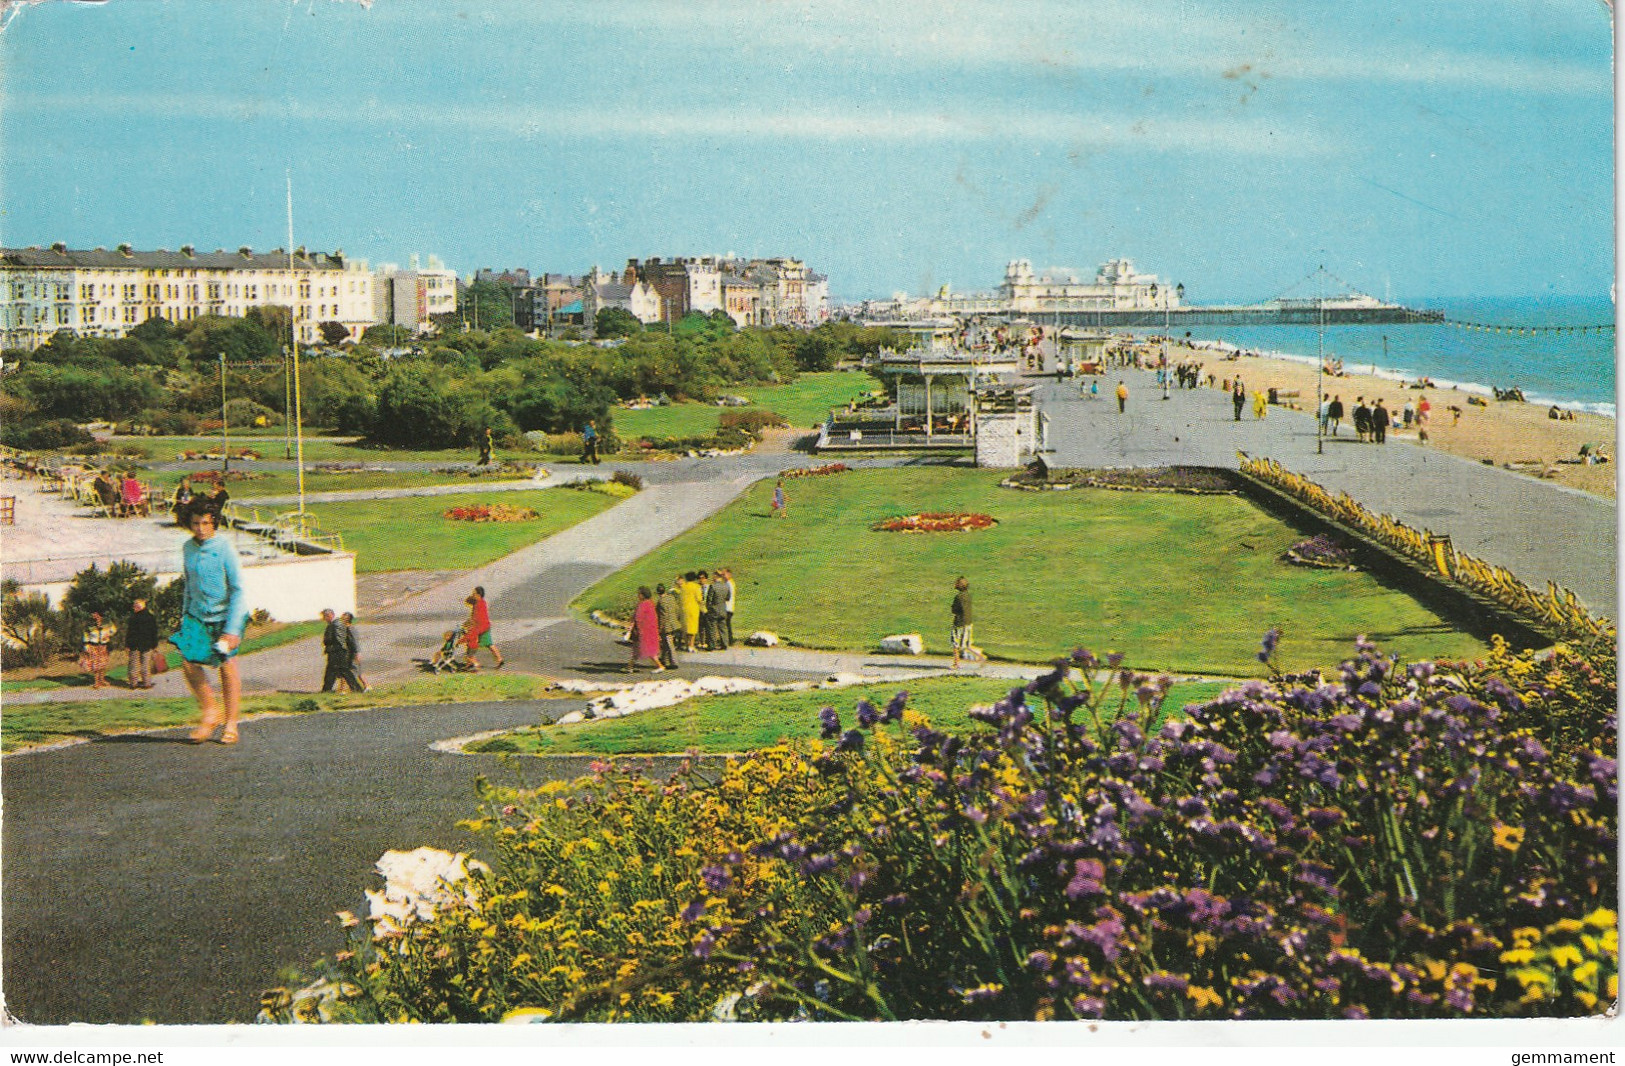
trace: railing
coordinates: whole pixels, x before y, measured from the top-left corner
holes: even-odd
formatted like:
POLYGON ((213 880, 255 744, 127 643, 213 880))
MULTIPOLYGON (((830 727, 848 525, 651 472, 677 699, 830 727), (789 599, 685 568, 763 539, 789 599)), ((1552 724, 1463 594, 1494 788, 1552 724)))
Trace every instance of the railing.
POLYGON ((1455 550, 1448 536, 1410 527, 1387 514, 1374 514, 1345 493, 1334 495, 1321 486, 1267 458, 1252 458, 1240 452, 1240 471, 1283 492, 1338 523, 1351 527, 1435 571, 1438 576, 1486 597, 1561 640, 1616 642, 1617 633, 1614 621, 1593 616, 1572 592, 1549 581, 1545 594, 1536 591, 1506 569, 1455 550))
POLYGON ((233 502, 227 504, 222 516, 225 522, 234 528, 263 538, 281 549, 299 554, 318 552, 343 552, 342 534, 321 530, 308 511, 262 512, 259 508, 233 502))

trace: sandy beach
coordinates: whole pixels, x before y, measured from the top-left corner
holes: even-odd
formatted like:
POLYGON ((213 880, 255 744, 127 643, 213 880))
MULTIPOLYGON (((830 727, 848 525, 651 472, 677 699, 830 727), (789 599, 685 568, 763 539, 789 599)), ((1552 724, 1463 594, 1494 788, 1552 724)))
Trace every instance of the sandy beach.
MULTIPOLYGON (((1341 396, 1346 412, 1339 435, 1353 439, 1352 413, 1357 397, 1382 398, 1397 422, 1388 432, 1389 440, 1417 442, 1417 429, 1403 427, 1401 412, 1408 399, 1413 405, 1425 395, 1432 407, 1427 446, 1456 455, 1491 463, 1608 498, 1616 498, 1616 419, 1578 411, 1570 421, 1550 418, 1546 407, 1528 403, 1498 401, 1461 390, 1445 388, 1413 388, 1394 380, 1366 374, 1348 373, 1320 378, 1325 396, 1341 396), (1574 463, 1583 444, 1602 445, 1609 462, 1596 464, 1574 463), (1469 397, 1485 400, 1487 407, 1469 403, 1469 397), (1452 406, 1462 411, 1457 421, 1452 406)), ((1315 409, 1317 376, 1316 367, 1286 359, 1249 355, 1227 360, 1222 352, 1210 348, 1188 347, 1183 342, 1169 346, 1170 362, 1196 361, 1203 365, 1202 382, 1212 373, 1215 389, 1239 375, 1249 390, 1276 388, 1283 404, 1308 413, 1315 409)), ((1253 418, 1250 405, 1242 417, 1253 418)))

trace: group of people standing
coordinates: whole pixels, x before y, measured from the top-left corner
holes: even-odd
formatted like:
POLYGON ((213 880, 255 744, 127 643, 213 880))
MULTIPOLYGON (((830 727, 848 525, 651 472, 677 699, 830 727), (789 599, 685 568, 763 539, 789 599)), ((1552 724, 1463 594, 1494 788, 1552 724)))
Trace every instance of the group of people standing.
MULTIPOLYGON (((1395 424, 1395 417, 1386 407, 1382 398, 1376 398, 1369 406, 1363 396, 1357 396, 1352 413, 1352 421, 1358 442, 1386 443, 1388 429, 1395 424)), ((1424 394, 1414 407, 1407 401, 1402 414, 1402 423, 1405 428, 1416 427, 1419 441, 1426 443, 1431 413, 1431 405, 1424 394)), ((1319 413, 1320 430, 1322 434, 1336 437, 1346 411, 1339 395, 1335 396, 1322 403, 1319 413)))
POLYGON ((641 662, 652 661, 656 672, 676 668, 676 651, 725 650, 734 643, 733 618, 736 602, 736 588, 730 569, 718 568, 713 574, 704 570, 686 572, 678 576, 670 588, 660 582, 652 593, 648 586, 640 586, 630 634, 631 656, 626 671, 635 672, 641 662))
POLYGON ((201 491, 193 486, 192 479, 190 475, 182 478, 171 500, 171 510, 177 525, 190 528, 190 516, 194 511, 205 510, 212 512, 217 525, 222 521, 222 513, 230 498, 223 481, 219 480, 210 481, 207 488, 201 491))

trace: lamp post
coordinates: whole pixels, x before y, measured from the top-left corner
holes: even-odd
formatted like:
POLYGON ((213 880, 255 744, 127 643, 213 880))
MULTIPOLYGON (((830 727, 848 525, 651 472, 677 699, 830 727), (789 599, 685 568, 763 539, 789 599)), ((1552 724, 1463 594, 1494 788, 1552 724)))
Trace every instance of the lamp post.
POLYGON ((1324 279, 1321 278, 1321 291, 1317 293, 1317 391, 1315 412, 1317 455, 1323 454, 1325 420, 1322 413, 1324 404, 1323 395, 1323 380, 1325 367, 1324 344, 1324 299, 1323 295, 1324 279))
POLYGON ((229 438, 227 414, 226 359, 226 355, 223 351, 219 353, 222 423, 222 474, 229 473, 229 438))

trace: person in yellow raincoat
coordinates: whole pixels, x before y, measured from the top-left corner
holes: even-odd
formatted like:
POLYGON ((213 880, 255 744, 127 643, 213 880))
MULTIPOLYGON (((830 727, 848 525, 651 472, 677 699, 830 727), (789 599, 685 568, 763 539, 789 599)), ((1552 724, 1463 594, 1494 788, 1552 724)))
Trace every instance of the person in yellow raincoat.
POLYGON ((1253 411, 1256 420, 1260 420, 1264 419, 1267 412, 1268 402, 1267 396, 1265 392, 1261 390, 1255 390, 1253 396, 1253 411))
POLYGON ((687 572, 683 577, 678 587, 678 594, 681 607, 685 649, 691 652, 695 650, 695 641, 698 634, 704 599, 705 589, 697 580, 698 575, 694 572, 687 572))

